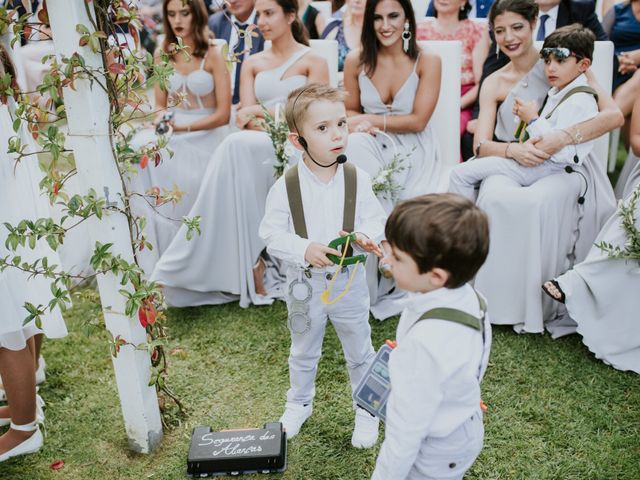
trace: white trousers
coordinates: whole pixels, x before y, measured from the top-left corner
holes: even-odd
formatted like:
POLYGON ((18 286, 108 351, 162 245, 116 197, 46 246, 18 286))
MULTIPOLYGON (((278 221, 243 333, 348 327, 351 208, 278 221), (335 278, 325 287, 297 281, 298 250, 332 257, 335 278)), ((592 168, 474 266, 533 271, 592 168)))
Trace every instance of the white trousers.
POLYGON ((473 464, 482 450, 484 437, 483 414, 479 411, 468 419, 459 427, 446 437, 437 438, 428 436, 423 442, 417 458, 406 480, 462 480, 466 472, 473 464))
MULTIPOLYGON (((369 323, 369 296, 364 266, 359 264, 352 286, 347 294, 333 305, 326 305, 320 300, 320 296, 330 284, 332 272, 311 271, 311 278, 307 277, 301 268, 291 267, 287 273, 287 303, 290 314, 299 310, 299 306, 293 305, 296 301, 289 296, 289 288, 292 281, 302 278, 311 285, 312 293, 308 306, 308 328, 303 333, 298 320, 293 326, 288 322, 291 335, 291 344, 289 360, 290 388, 287 394, 287 401, 298 404, 306 404, 311 403, 315 394, 315 379, 320 358, 327 319, 331 320, 342 346, 353 391, 366 372, 375 355, 371 340, 371 331, 369 323)), ((343 292, 347 285, 354 266, 349 266, 339 273, 334 284, 331 300, 343 292)))
POLYGON ((521 165, 514 160, 496 156, 482 157, 459 164, 450 173, 449 191, 460 194, 474 201, 477 199, 477 189, 482 181, 492 175, 504 175, 517 182, 522 186, 529 186, 544 177, 558 172, 564 169, 566 165, 548 161, 534 167, 526 167, 521 165))

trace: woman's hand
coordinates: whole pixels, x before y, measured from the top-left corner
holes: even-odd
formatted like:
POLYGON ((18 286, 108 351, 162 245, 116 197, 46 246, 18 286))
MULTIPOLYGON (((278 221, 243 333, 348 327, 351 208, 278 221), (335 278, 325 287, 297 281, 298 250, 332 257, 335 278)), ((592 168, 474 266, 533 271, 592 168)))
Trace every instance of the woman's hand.
POLYGON ((505 153, 511 158, 521 165, 527 167, 533 167, 541 164, 550 157, 549 155, 535 146, 533 142, 529 141, 523 143, 517 143, 513 142, 509 144, 508 148, 505 149, 505 153))
POLYGON ((236 115, 236 124, 238 128, 243 129, 247 128, 250 122, 256 118, 255 112, 251 106, 247 107, 242 107, 237 110, 236 115))
POLYGON ((636 71, 638 67, 637 66, 635 61, 629 53, 630 52, 623 52, 618 55, 619 67, 618 72, 622 74, 632 73, 636 71))
POLYGON ((369 133, 373 135, 377 134, 378 129, 372 125, 371 121, 367 117, 369 116, 362 114, 364 115, 357 115, 348 117, 347 122, 349 130, 352 134, 354 132, 369 133))

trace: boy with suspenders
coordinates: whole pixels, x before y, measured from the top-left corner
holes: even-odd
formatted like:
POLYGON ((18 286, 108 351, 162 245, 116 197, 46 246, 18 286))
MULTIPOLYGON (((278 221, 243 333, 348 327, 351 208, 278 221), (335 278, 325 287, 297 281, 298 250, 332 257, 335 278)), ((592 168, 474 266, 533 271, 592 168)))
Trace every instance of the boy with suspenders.
MULTIPOLYGON (((287 263, 287 292, 288 324, 291 335, 289 363, 290 384, 284 415, 280 418, 289 439, 295 436, 312 412, 312 403, 315 392, 315 378, 320 357, 327 318, 330 318, 343 347, 352 388, 356 387, 375 355, 370 338, 368 289, 363 265, 351 264, 339 270, 326 255, 343 256, 340 252, 327 245, 336 237, 356 231, 353 244, 362 250, 382 255, 377 243, 382 237, 386 215, 374 194, 367 174, 346 161, 345 151, 348 135, 346 113, 341 92, 328 86, 311 84, 291 92, 284 112, 290 129, 289 141, 304 154, 301 162, 288 170, 272 187, 267 198, 265 213, 259 231, 269 253, 287 263), (339 292, 347 293, 336 301, 339 292), (338 293, 329 294, 333 288, 338 293)), ((357 407, 352 442, 356 448, 369 448, 377 442, 379 420, 357 407)))
POLYGON ((485 261, 489 245, 488 221, 486 215, 468 199, 451 193, 425 195, 399 203, 390 215, 385 228, 386 237, 391 247, 391 256, 382 260, 389 263, 397 286, 409 292, 397 329, 397 345, 389 354, 388 373, 391 385, 386 405, 385 437, 372 478, 378 480, 409 479, 462 479, 481 451, 484 433, 480 393, 480 382, 487 367, 491 343, 491 329, 484 300, 468 283, 485 261))
MULTIPOLYGON (((595 37, 591 30, 576 24, 557 29, 545 39, 540 55, 544 62, 545 75, 551 87, 539 111, 535 101, 525 102, 518 98, 514 100, 513 112, 520 123, 514 123, 515 136, 522 143, 553 130, 561 130, 570 138, 573 144, 563 148, 541 164, 523 158, 516 150, 522 146, 514 142, 505 143, 504 156, 481 157, 483 141, 476 147, 476 158, 455 167, 451 172, 449 190, 475 200, 477 186, 487 177, 498 174, 511 178, 523 186, 529 186, 545 176, 564 171, 568 173, 579 172, 579 167, 594 148, 595 141, 582 142, 582 138, 574 138, 566 129, 596 116, 598 112, 596 91, 589 87, 585 73, 592 63, 595 37)), ((579 204, 584 202, 584 196, 580 196, 579 204)))

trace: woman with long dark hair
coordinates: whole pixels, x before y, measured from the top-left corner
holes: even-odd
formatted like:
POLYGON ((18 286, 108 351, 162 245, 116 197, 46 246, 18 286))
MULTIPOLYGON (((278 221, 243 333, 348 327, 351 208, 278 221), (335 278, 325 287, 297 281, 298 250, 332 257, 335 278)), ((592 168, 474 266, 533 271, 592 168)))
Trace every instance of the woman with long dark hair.
MULTIPOLYGON (((188 214, 196 198, 203 175, 211 155, 227 134, 231 105, 231 93, 230 80, 221 48, 210 44, 211 34, 208 29, 206 10, 202 0, 164 0, 162 4, 165 39, 155 56, 158 63, 162 54, 168 55, 174 70, 169 79, 168 92, 155 85, 156 126, 169 111, 173 116, 166 124, 173 126, 168 146, 173 152, 173 157, 164 152, 162 163, 154 167, 154 161, 142 163, 136 174, 131 177, 130 185, 133 190, 143 193, 155 187, 163 191, 171 191, 177 187, 184 193, 179 202, 152 207, 140 197, 134 198, 132 204, 135 212, 145 216, 147 220, 145 235, 154 249, 145 249, 138 254, 138 261, 147 273, 151 274, 156 262, 169 245, 180 226, 182 217, 188 214), (180 38, 185 52, 176 52, 175 48, 180 38)), ((138 132, 131 142, 133 148, 138 149, 157 140, 155 127, 138 132)))
POLYGON ((360 133, 349 136, 349 156, 374 178, 391 163, 393 157, 397 154, 403 157, 402 168, 394 173, 394 180, 400 187, 399 195, 395 199, 388 195, 380 200, 388 211, 396 199, 408 198, 435 191, 439 180, 440 164, 437 142, 429 123, 437 102, 440 89, 441 63, 439 56, 421 51, 416 42, 416 28, 414 14, 409 0, 372 0, 367 2, 365 9, 360 49, 349 54, 345 63, 344 79, 345 89, 348 93, 346 100, 350 131, 360 133))
POLYGON ((227 137, 210 160, 197 200, 187 216, 201 216, 201 234, 190 241, 186 240, 186 229, 181 230, 156 266, 152 279, 164 285, 167 302, 174 306, 182 306, 224 303, 239 300, 242 308, 254 303, 270 303, 277 294, 277 285, 282 278, 278 276, 277 266, 267 269, 268 262, 260 255, 266 247, 258 235, 259 224, 264 214, 264 206, 267 194, 274 181, 275 152, 270 137, 262 129, 260 120, 264 117, 263 107, 274 113, 277 105, 285 102, 289 92, 307 83, 328 83, 329 75, 326 61, 311 51, 307 45, 305 29, 297 15, 298 5, 296 0, 257 0, 255 6, 260 30, 265 39, 271 41, 271 48, 249 57, 243 65, 240 84, 240 106, 236 120, 237 126, 244 129, 227 137))
MULTIPOLYGON (((422 51, 416 43, 416 28, 414 14, 409 0, 369 0, 365 8, 360 48, 349 53, 345 61, 344 86, 348 94, 345 101, 350 131, 348 153, 349 159, 365 170, 375 182, 394 186, 378 193, 378 198, 388 212, 396 201, 435 191, 440 179, 440 164, 438 143, 429 122, 435 108, 440 90, 441 66, 440 56, 422 51), (399 157, 401 162, 393 168, 399 157)), ((369 275, 372 311, 376 318, 386 318, 400 312, 394 297, 386 294, 395 288, 389 279, 381 279, 378 285, 377 275, 369 275)))

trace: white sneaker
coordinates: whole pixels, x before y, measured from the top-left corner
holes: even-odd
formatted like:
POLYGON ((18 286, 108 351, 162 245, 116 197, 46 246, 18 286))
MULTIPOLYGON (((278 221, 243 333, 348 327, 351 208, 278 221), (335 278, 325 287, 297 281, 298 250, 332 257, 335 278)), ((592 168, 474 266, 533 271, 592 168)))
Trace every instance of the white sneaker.
POLYGON ((304 423, 312 414, 312 407, 311 403, 306 406, 289 402, 285 403, 285 411, 279 421, 282 423, 287 435, 287 439, 290 439, 296 436, 304 423))
POLYGON ((376 444, 378 436, 379 420, 378 418, 373 416, 366 411, 360 408, 356 408, 355 425, 351 441, 353 446, 357 448, 371 448, 376 444))
POLYGON ((36 431, 33 435, 12 449, 0 455, 0 462, 3 462, 13 457, 37 452, 43 445, 43 437, 42 433, 35 422, 27 425, 19 425, 11 424, 11 429, 22 431, 36 431))

